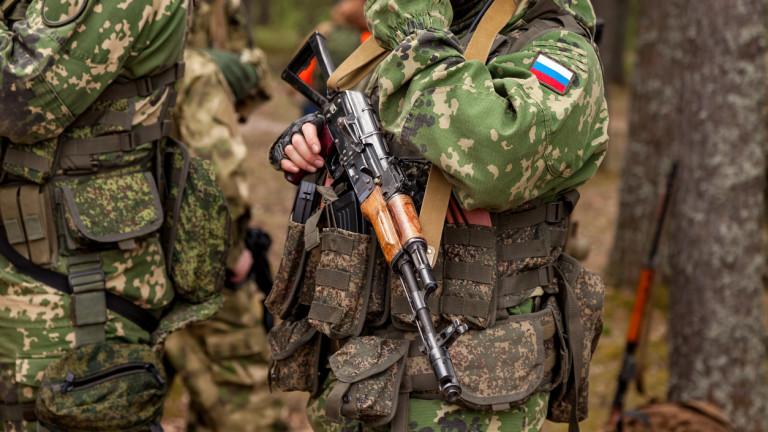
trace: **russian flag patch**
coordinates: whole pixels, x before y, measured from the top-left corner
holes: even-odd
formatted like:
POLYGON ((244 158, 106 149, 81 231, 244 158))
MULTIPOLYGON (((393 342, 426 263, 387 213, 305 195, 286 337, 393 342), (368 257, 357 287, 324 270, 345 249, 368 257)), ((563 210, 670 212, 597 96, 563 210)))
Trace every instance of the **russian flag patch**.
POLYGON ((545 54, 539 53, 530 69, 531 73, 535 75, 541 84, 555 92, 561 95, 565 95, 569 89, 575 75, 575 73, 545 54))

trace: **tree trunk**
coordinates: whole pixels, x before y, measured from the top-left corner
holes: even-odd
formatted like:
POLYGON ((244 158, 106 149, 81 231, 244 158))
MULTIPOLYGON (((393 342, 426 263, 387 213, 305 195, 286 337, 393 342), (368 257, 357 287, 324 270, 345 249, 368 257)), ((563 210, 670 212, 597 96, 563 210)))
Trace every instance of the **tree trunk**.
POLYGON ((689 18, 678 22, 684 36, 680 61, 670 69, 683 90, 677 105, 676 140, 683 160, 678 193, 671 215, 669 264, 671 351, 669 396, 674 400, 705 399, 723 406, 739 432, 768 432, 768 380, 765 369, 763 288, 764 250, 762 231, 764 212, 766 124, 765 120, 766 94, 764 0, 712 0, 670 1, 684 6, 676 16, 689 18))
POLYGON ((259 5, 258 22, 261 25, 266 25, 270 24, 271 18, 271 11, 270 4, 273 0, 259 0, 258 5, 259 5))
MULTIPOLYGON (((677 191, 669 214, 666 276, 670 289, 670 400, 707 400, 724 408, 738 432, 768 432, 768 379, 765 368, 766 357, 762 275, 765 267, 762 227, 764 215, 766 116, 764 0, 644 0, 642 4, 632 116, 630 127, 631 141, 626 160, 614 263, 639 263, 648 239, 649 223, 661 175, 658 161, 663 157, 681 160, 677 191)), ((617 281, 629 275, 613 272, 617 281)))
POLYGON ((632 84, 629 113, 629 140, 625 149, 617 229, 607 271, 608 282, 613 286, 624 288, 633 288, 648 250, 654 226, 654 214, 658 196, 661 191, 673 144, 670 139, 674 129, 674 121, 668 121, 676 115, 678 95, 685 89, 675 87, 676 83, 669 82, 668 68, 674 57, 680 55, 680 50, 675 48, 682 42, 675 39, 683 36, 677 31, 679 19, 668 13, 673 6, 665 0, 644 0, 641 5, 637 38, 637 60, 632 84))
POLYGON ((601 55, 605 72, 606 82, 610 84, 617 84, 621 85, 625 83, 624 64, 624 53, 628 11, 628 0, 594 0, 593 3, 598 18, 602 19, 605 24, 602 39, 600 45, 601 55))

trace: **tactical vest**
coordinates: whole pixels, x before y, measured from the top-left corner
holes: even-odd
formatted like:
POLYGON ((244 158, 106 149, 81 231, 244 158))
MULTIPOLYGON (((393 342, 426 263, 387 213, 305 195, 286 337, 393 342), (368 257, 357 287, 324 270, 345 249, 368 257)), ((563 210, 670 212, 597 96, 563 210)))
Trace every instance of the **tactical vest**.
MULTIPOLYGON (((0 421, 39 421, 52 430, 98 424, 110 430, 129 430, 121 421, 132 421, 155 428, 167 387, 161 362, 152 346, 159 346, 166 335, 190 322, 209 317, 218 309, 228 242, 229 214, 209 163, 191 156, 183 145, 169 137, 173 129, 169 117, 176 98, 174 85, 184 72, 180 62, 149 76, 133 79, 118 78, 57 138, 30 145, 3 141, 0 157, 0 253, 21 273, 69 296, 76 348, 47 367, 36 403, 17 404, 18 391, 13 386, 0 388, 0 421), (113 251, 134 251, 150 235, 161 240, 167 273, 174 290, 173 303, 163 311, 151 311, 107 289, 102 253, 113 251), (115 384, 130 393, 116 395, 126 406, 126 412, 99 412, 100 407, 82 408, 76 405, 84 401, 82 394, 68 397, 65 388, 79 388, 102 393, 115 384), (109 309, 147 332, 149 344, 125 344, 104 340, 109 309), (78 412, 98 418, 78 418, 78 412), (123 418, 109 419, 117 413, 123 418)), ((30 0, 10 0, 0 4, 7 22, 23 19, 30 0)))
MULTIPOLYGON (((463 390, 460 404, 475 410, 502 411, 519 405, 538 392, 550 392, 549 419, 577 425, 586 415, 588 365, 601 330, 601 315, 604 287, 600 278, 563 253, 572 212, 579 198, 575 191, 567 191, 551 202, 532 201, 516 210, 491 214, 492 226, 471 225, 462 216, 462 210, 454 202, 449 209, 452 222, 444 227, 442 249, 435 267, 439 288, 427 300, 437 329, 448 320, 458 319, 470 325, 471 331, 459 337, 449 350, 463 390)), ((305 224, 290 222, 284 255, 266 306, 284 321, 269 333, 273 359, 270 377, 272 384, 282 391, 308 391, 318 396, 325 375, 323 359, 329 355, 329 365, 336 381, 325 396, 327 416, 339 420, 357 420, 369 425, 392 424, 392 430, 406 430, 408 398, 439 399, 436 380, 412 325, 412 312, 398 279, 388 270, 372 236, 340 230, 319 212, 305 224)), ((567 30, 591 39, 591 32, 550 0, 541 0, 529 9, 514 32, 496 37, 490 57, 518 51, 545 32, 567 30)), ((423 193, 429 164, 390 136, 389 143, 411 183, 410 191, 418 203, 423 193)), ((336 198, 320 187, 326 206, 336 198)))

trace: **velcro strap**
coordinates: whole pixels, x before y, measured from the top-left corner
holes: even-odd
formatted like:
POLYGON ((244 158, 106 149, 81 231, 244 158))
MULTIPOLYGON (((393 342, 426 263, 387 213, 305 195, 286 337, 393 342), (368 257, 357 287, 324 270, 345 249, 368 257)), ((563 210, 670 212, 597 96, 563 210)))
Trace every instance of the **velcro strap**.
POLYGON ((494 268, 490 266, 477 263, 472 263, 454 262, 446 261, 444 265, 445 271, 445 277, 448 279, 456 279, 476 282, 486 284, 491 284, 494 280, 494 268))
POLYGON ((0 421, 5 422, 15 422, 26 421, 30 422, 38 420, 35 413, 35 402, 29 402, 27 403, 22 403, 12 404, 0 403, 0 421))
POLYGON ((31 169, 32 170, 40 172, 48 172, 52 161, 29 151, 20 150, 14 147, 10 147, 6 149, 3 159, 3 163, 31 169))
MULTIPOLYGON (((18 202, 19 186, 10 186, 0 189, 0 213, 8 242, 13 245, 19 245, 25 242, 26 238, 23 227, 18 202)), ((25 245, 20 246, 16 250, 26 258, 28 258, 28 251, 25 245)))
POLYGON ((104 325, 107 321, 105 283, 105 275, 102 268, 101 256, 97 253, 89 254, 75 255, 68 260, 68 279, 72 292, 72 303, 73 323, 75 327, 75 340, 77 346, 102 342, 105 337, 104 325))
POLYGON ((346 291, 349 287, 351 275, 347 272, 338 270, 323 268, 318 268, 316 275, 316 282, 318 285, 327 286, 346 291))
POLYGON ((158 90, 173 84, 183 76, 184 70, 184 63, 178 63, 157 74, 150 76, 124 82, 116 81, 109 85, 99 98, 99 100, 111 100, 124 99, 136 97, 146 97, 152 95, 158 90))
POLYGON ((326 408, 325 406, 326 416, 331 420, 337 422, 342 422, 342 411, 345 400, 345 396, 352 384, 340 381, 336 381, 326 399, 326 408))
POLYGON ((476 317, 485 317, 488 315, 489 303, 487 300, 478 300, 454 296, 443 295, 441 299, 441 312, 446 314, 467 316, 476 317))
POLYGON ((444 244, 462 245, 489 248, 495 248, 496 234, 491 230, 487 230, 468 228, 459 228, 447 227, 444 231, 444 244))
POLYGON ((506 277, 501 280, 499 296, 498 308, 502 309, 519 305, 525 299, 538 287, 542 287, 546 290, 551 285, 555 278, 554 266, 550 265, 546 265, 538 268, 506 277))
POLYGON ((527 242, 506 244, 501 246, 500 251, 500 258, 503 260, 510 260, 548 256, 550 252, 550 248, 547 241, 543 239, 540 239, 527 242))
POLYGON ((351 238, 339 235, 333 235, 332 233, 329 235, 323 235, 321 241, 322 249, 332 251, 346 255, 350 255, 354 252, 355 241, 351 238))
POLYGON ((313 320, 321 321, 325 323, 338 324, 343 316, 344 309, 333 305, 324 304, 324 303, 313 302, 310 309, 308 317, 313 320))

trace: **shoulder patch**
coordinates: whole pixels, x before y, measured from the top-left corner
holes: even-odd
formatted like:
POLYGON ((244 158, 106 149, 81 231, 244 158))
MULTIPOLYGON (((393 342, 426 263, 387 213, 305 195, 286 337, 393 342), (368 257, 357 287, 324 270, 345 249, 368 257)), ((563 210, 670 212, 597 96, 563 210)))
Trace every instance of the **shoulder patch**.
POLYGON ((536 76, 540 83, 551 90, 561 95, 565 95, 568 91, 576 74, 573 71, 543 53, 539 53, 533 63, 530 69, 531 73, 536 76))
POLYGON ((61 27, 71 23, 79 18, 85 10, 91 0, 42 0, 41 13, 43 23, 49 27, 61 27))

